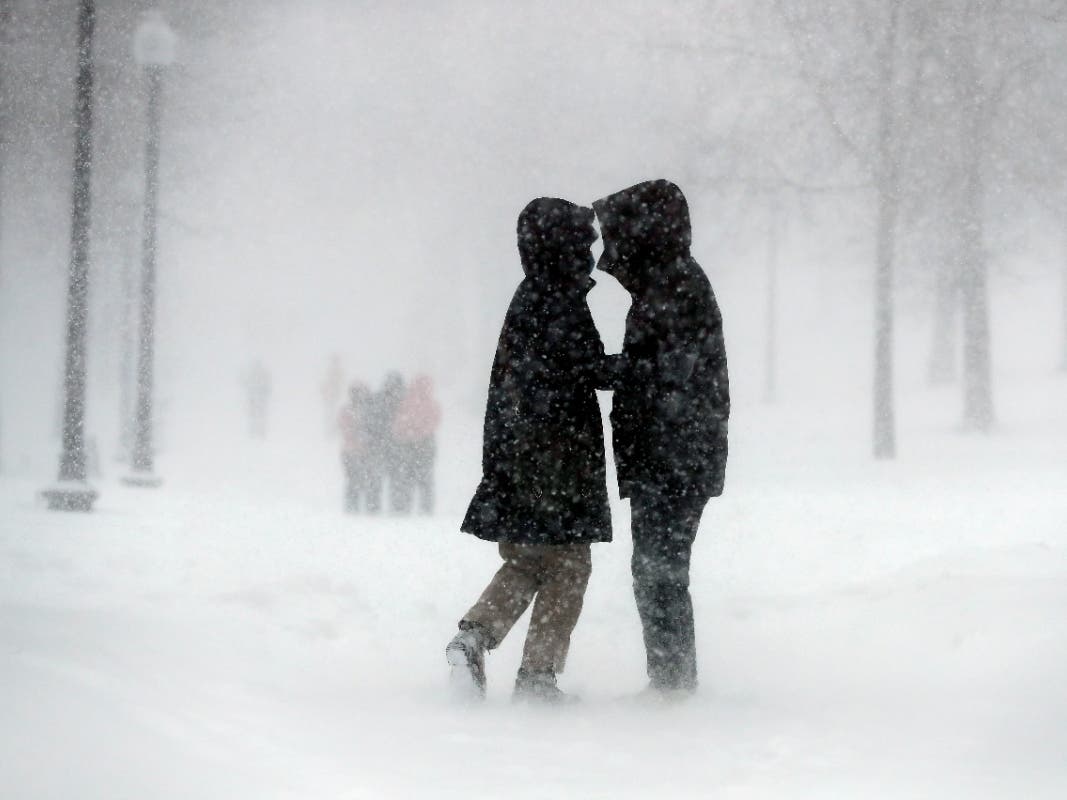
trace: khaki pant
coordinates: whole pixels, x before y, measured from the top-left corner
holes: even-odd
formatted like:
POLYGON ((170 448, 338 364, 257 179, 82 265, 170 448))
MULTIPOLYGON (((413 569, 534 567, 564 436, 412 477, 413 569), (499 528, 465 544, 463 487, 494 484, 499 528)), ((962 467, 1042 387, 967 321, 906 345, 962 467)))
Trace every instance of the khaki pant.
POLYGON ((498 548, 504 562, 477 602, 466 614, 463 622, 484 625, 492 638, 491 648, 496 648, 536 596, 523 654, 522 668, 531 671, 551 670, 558 674, 563 671, 570 643, 570 638, 578 620, 591 570, 590 546, 586 544, 553 546, 501 543, 498 548))

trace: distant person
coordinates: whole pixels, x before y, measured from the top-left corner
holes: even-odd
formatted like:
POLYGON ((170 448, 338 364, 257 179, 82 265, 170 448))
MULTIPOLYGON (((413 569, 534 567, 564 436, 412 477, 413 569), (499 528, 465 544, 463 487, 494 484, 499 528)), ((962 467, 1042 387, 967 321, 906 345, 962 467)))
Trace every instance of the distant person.
POLYGON ((272 383, 270 373, 263 363, 257 359, 251 364, 244 377, 244 385, 246 393, 249 423, 249 433, 253 438, 262 439, 266 437, 268 408, 272 390, 272 383))
POLYGON ((420 375, 415 378, 404 394, 399 404, 392 426, 396 463, 396 482, 393 488, 396 496, 395 508, 404 513, 412 510, 414 494, 419 494, 419 510, 426 515, 434 511, 434 465, 436 450, 436 434, 441 418, 441 409, 434 396, 432 380, 428 376, 420 375))
POLYGON ((463 531, 498 544, 503 563, 478 600, 459 620, 460 631, 445 648, 455 688, 483 698, 486 685, 484 663, 486 651, 497 648, 532 601, 533 610, 514 690, 515 699, 554 703, 568 698, 557 685, 557 677, 563 670, 591 571, 590 543, 611 541, 602 420, 595 392, 606 364, 603 346, 586 301, 593 262, 590 247, 596 237, 592 211, 563 200, 544 198, 529 202, 517 221, 518 247, 525 276, 512 298, 501 332, 491 374, 484 426, 482 477, 461 527, 463 531))
POLYGON ((342 446, 341 456, 345 479, 344 510, 348 513, 358 513, 363 505, 363 510, 371 510, 368 492, 370 488, 366 420, 367 405, 370 394, 368 387, 359 382, 353 382, 349 388, 348 401, 341 409, 338 418, 338 428, 341 434, 342 446))
POLYGON ((366 424, 368 442, 367 459, 369 473, 368 478, 368 512, 379 512, 383 506, 383 489, 388 482, 390 501, 396 511, 397 451, 393 435, 393 423, 404 389, 404 383, 400 374, 394 371, 387 374, 381 389, 370 396, 367 403, 366 424))
POLYGON ((626 324, 621 375, 616 384, 611 413, 615 461, 621 497, 630 498, 633 546, 632 565, 633 587, 643 631, 651 693, 666 697, 682 697, 696 690, 698 682, 692 602, 689 591, 691 550, 706 501, 723 493, 730 408, 729 384, 721 314, 707 276, 690 254, 691 226, 687 201, 679 188, 665 179, 638 184, 594 203, 605 244, 598 267, 617 279, 633 298, 626 324))
POLYGON ((324 412, 324 426, 327 437, 335 435, 336 431, 334 424, 336 410, 341 399, 344 377, 340 357, 334 353, 330 358, 326 372, 320 385, 320 395, 324 412))

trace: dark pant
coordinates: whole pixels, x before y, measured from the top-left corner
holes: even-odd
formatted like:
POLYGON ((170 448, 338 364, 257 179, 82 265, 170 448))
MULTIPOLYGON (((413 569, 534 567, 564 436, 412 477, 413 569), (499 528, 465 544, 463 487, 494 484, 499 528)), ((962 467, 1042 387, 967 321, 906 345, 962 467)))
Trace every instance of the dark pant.
POLYGON ((654 490, 640 489, 631 496, 631 520, 633 544, 632 571, 635 598, 642 625, 647 661, 647 671, 653 687, 661 689, 696 689, 697 673, 693 608, 689 590, 691 550, 706 500, 671 496, 654 490))
POLYGON ((366 509, 368 513, 376 514, 383 509, 383 497, 386 478, 390 480, 390 493, 396 492, 392 477, 393 473, 393 449, 392 444, 389 440, 378 437, 371 437, 367 446, 366 451, 366 509))
POLYGON ((435 443, 432 437, 412 442, 405 442, 397 448, 398 455, 394 468, 392 480, 392 506, 395 511, 406 513, 412 511, 414 504, 414 496, 417 490, 419 497, 419 509, 421 513, 428 514, 433 513, 434 503, 433 473, 435 456, 435 443))
POLYGON ((361 500, 367 512, 377 511, 377 496, 380 492, 380 486, 376 495, 371 475, 365 457, 357 453, 343 452, 342 459, 345 475, 345 489, 344 506, 346 512, 355 513, 360 511, 361 500))
POLYGON ((436 454, 436 445, 434 439, 429 438, 417 442, 414 447, 413 463, 414 467, 413 484, 419 495, 420 500, 419 509, 422 514, 432 514, 434 510, 434 466, 436 454))

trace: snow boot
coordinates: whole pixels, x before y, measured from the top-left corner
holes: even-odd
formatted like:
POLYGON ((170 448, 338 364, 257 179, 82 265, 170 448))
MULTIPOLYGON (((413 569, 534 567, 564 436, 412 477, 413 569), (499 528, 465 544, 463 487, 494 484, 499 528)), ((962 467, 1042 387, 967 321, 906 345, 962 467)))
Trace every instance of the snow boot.
POLYGON ((487 648, 487 637, 483 626, 473 624, 461 630, 449 643, 446 648, 446 658, 451 667, 450 683, 453 694, 457 699, 471 701, 484 699, 486 692, 486 681, 484 661, 487 648))
POLYGON ((551 670, 535 671, 520 668, 516 680, 513 697, 513 702, 527 702, 532 704, 551 705, 564 705, 579 701, 577 697, 563 692, 557 685, 555 673, 551 670))

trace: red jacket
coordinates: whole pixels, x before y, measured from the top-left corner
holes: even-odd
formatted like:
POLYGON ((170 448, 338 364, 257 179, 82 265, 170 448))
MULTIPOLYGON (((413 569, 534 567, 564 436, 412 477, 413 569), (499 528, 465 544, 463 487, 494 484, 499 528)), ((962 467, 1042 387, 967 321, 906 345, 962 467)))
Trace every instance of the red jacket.
POLYGON ((414 442, 432 437, 438 428, 441 417, 441 410, 433 395, 432 381, 427 377, 419 375, 412 383, 401 400, 392 424, 392 431, 396 440, 402 442, 414 442))

